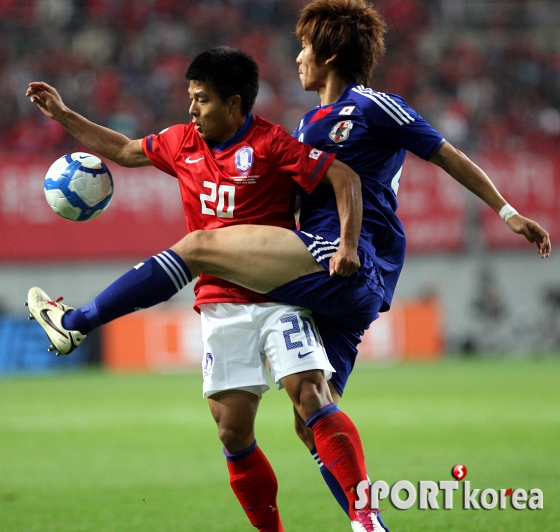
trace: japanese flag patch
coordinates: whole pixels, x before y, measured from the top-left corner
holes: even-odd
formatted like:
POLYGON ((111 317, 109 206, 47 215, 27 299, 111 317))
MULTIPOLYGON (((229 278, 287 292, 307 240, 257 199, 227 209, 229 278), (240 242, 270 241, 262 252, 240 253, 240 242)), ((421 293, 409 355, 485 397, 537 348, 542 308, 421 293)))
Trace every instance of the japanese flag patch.
POLYGON ((339 115, 351 115, 353 112, 355 108, 355 106, 345 106, 339 113, 339 115))

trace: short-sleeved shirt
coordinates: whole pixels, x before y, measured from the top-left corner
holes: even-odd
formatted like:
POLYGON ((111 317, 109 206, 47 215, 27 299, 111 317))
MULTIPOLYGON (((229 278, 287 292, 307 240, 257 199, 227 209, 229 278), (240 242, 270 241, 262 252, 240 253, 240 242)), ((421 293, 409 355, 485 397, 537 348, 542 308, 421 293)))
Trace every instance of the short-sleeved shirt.
MULTIPOLYGON (((297 186, 309 193, 317 188, 335 156, 301 143, 294 139, 280 125, 274 125, 260 117, 249 115, 243 125, 232 138, 222 144, 203 141, 192 123, 172 126, 155 135, 149 135, 143 139, 143 150, 154 166, 178 179, 185 215, 187 230, 212 229, 238 224, 255 224, 294 228, 295 224, 293 213, 297 186)), ((242 303, 261 303, 271 299, 214 276, 201 275, 195 287, 195 310, 200 304, 221 302, 242 303)))
MULTIPOLYGON (((318 149, 337 154, 338 159, 352 168, 361 177, 363 202, 363 220, 360 244, 374 259, 379 268, 385 287, 384 303, 381 310, 388 310, 404 261, 406 241, 403 225, 397 215, 397 194, 403 165, 407 150, 428 161, 435 154, 446 140, 399 96, 375 91, 360 85, 350 84, 344 90, 336 102, 330 105, 315 108, 305 114, 293 134, 295 138, 318 149)), ((322 237, 332 242, 340 236, 340 225, 336 203, 332 188, 322 187, 311 194, 303 190, 300 220, 302 230, 322 237)))

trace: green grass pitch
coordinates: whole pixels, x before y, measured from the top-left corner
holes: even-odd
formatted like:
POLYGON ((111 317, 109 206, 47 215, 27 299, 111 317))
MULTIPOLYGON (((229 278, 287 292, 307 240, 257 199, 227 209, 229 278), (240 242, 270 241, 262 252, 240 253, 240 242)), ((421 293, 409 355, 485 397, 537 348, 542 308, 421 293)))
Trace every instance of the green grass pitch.
MULTIPOLYGON (((240 532, 253 530, 229 488, 226 466, 215 426, 201 394, 201 375, 118 375, 94 371, 42 377, 19 377, 0 380, 0 530, 4 532, 240 532)), ((452 510, 397 510, 387 502, 384 517, 392 532, 437 531, 546 532, 560 530, 560 359, 490 360, 448 361, 438 364, 361 367, 355 370, 341 405, 361 430, 371 478, 388 481, 451 480, 450 470, 454 464, 466 464, 472 488, 540 488, 544 494, 544 510, 515 510, 509 506, 504 510, 462 510, 461 493, 456 493, 452 510)), ((286 393, 273 390, 264 395, 257 422, 257 439, 277 472, 280 487, 279 506, 287 532, 350 531, 349 523, 328 492, 314 462, 292 431, 291 408, 286 393)))

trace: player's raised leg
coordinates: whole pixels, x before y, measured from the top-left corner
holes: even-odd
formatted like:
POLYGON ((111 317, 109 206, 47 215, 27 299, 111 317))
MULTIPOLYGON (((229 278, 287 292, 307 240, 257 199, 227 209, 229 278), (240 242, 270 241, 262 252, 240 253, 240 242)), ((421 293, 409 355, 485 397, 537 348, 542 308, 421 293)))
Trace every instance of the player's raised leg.
POLYGON ((278 227, 253 225, 236 225, 210 231, 194 231, 185 237, 172 248, 188 266, 194 277, 202 273, 216 276, 246 287, 256 292, 265 293, 307 274, 322 271, 323 267, 317 262, 304 243, 293 231, 278 227))
MULTIPOLYGON (((303 241, 291 230, 271 226, 237 225, 210 231, 195 231, 189 234, 171 248, 140 263, 123 275, 97 296, 93 301, 78 309, 74 310, 61 305, 53 305, 52 313, 60 322, 58 329, 63 336, 75 331, 85 335, 98 326, 135 311, 148 308, 169 299, 196 276, 202 273, 213 275, 229 280, 258 292, 265 293, 308 274, 324 271, 324 267, 318 263, 303 241)), ((53 331, 49 323, 39 320, 57 351, 62 354, 69 354, 75 347, 68 348, 53 331)), ((345 252, 339 249, 331 253, 344 256, 345 252)))
POLYGON ((138 264, 114 282, 89 303, 77 310, 53 301, 40 289, 31 288, 28 298, 31 314, 46 331, 54 349, 61 354, 69 354, 77 347, 77 343, 68 343, 68 338, 82 338, 96 327, 122 316, 166 301, 201 273, 212 274, 248 287, 263 293, 307 274, 322 270, 300 238, 290 230, 269 226, 239 225, 211 231, 193 231, 174 246, 138 264), (44 308, 48 308, 49 320, 41 319, 44 308), (41 293, 41 297, 34 295, 41 293))

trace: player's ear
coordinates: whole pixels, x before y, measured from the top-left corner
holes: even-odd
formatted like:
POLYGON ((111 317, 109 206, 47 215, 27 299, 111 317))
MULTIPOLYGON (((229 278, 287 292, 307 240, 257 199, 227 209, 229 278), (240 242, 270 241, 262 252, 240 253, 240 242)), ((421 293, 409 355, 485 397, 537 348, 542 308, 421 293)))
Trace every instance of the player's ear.
POLYGON ((227 103, 228 103, 228 107, 231 113, 232 112, 239 110, 240 111, 242 106, 241 103, 241 96, 239 95, 234 95, 230 97, 229 96, 227 103))
POLYGON ((337 56, 337 54, 333 54, 332 56, 325 61, 325 65, 329 65, 329 64, 333 63, 337 56))

